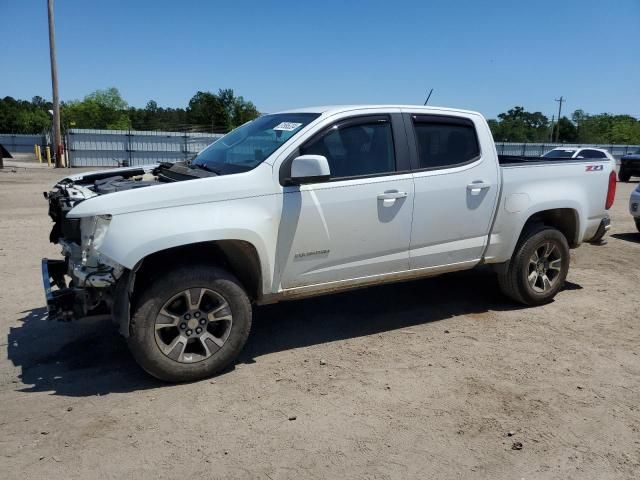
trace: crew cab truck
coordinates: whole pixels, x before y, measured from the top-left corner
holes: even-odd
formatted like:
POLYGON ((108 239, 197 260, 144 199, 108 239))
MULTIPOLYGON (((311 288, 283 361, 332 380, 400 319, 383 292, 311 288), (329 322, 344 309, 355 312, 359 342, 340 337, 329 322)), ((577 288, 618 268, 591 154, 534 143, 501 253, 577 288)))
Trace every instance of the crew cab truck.
POLYGON ((150 374, 167 381, 189 381, 213 375, 235 360, 250 333, 252 306, 473 268, 483 264, 493 266, 503 292, 514 301, 534 307, 551 301, 562 287, 569 267, 569 249, 601 237, 609 227, 608 207, 612 206, 616 182, 613 161, 607 158, 553 160, 498 156, 487 122, 480 114, 464 110, 411 106, 345 106, 300 109, 262 116, 225 135, 188 162, 126 168, 69 176, 45 194, 54 223, 50 240, 61 245, 64 259, 41 261, 50 318, 69 320, 110 312, 139 364, 150 374))

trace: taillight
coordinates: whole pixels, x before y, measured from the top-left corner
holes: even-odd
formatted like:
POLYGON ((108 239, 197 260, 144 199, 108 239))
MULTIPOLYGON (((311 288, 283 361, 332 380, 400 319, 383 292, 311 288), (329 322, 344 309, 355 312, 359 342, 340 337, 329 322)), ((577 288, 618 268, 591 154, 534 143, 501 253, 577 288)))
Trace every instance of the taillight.
POLYGON ((612 171, 609 176, 609 181, 605 207, 607 210, 611 208, 614 202, 615 198, 617 180, 615 171, 612 171))

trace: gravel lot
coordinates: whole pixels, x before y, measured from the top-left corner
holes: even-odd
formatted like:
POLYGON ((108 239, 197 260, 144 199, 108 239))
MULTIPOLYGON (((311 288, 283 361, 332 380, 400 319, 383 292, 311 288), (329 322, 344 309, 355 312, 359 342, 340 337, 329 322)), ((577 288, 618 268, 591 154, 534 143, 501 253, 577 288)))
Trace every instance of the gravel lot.
POLYGON ((527 309, 508 302, 498 293, 495 277, 485 272, 471 272, 258 308, 250 341, 237 366, 214 380, 171 386, 154 381, 139 369, 109 322, 59 323, 46 322, 39 261, 42 256, 56 257, 59 249, 48 243, 50 224, 42 194, 64 171, 6 168, 0 175, 0 473, 1 478, 260 478, 269 479, 344 478, 380 479, 393 478, 592 479, 640 477, 640 338, 638 326, 640 237, 626 208, 634 183, 618 185, 617 201, 612 212, 613 234, 607 246, 583 246, 574 251, 567 286, 549 306, 527 309))

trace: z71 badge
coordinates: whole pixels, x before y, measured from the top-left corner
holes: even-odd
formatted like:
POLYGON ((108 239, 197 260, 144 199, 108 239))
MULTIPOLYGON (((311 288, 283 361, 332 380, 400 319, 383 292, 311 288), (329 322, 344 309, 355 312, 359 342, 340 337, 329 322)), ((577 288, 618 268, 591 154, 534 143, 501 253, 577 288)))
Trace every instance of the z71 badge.
POLYGON ((604 165, 587 165, 586 167, 586 171, 601 171, 604 169, 604 165))

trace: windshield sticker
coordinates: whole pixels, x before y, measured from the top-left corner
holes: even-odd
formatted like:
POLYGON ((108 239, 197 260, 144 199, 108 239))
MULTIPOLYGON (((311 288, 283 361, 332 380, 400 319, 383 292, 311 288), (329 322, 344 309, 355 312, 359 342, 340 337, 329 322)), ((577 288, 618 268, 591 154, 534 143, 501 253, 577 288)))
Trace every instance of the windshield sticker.
POLYGON ((274 131, 293 131, 303 125, 302 123, 285 122, 281 122, 281 123, 274 127, 273 128, 274 131))

